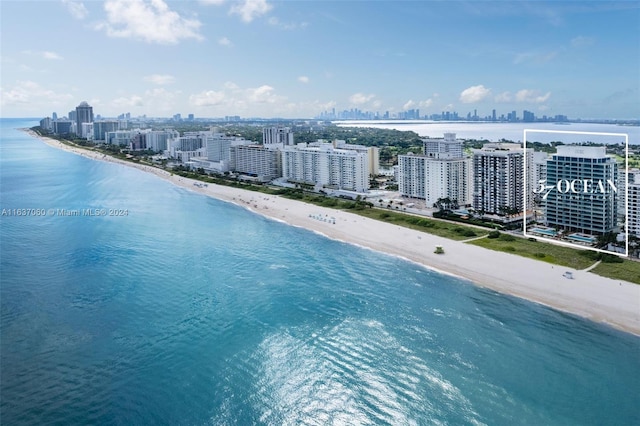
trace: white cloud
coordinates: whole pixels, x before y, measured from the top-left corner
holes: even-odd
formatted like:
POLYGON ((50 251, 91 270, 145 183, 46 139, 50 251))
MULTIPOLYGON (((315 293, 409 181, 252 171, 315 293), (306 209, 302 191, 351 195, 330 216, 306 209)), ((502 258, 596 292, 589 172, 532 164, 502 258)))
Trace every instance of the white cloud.
POLYGON ((137 94, 123 95, 111 101, 109 105, 117 111, 122 112, 130 108, 143 107, 147 108, 151 106, 157 111, 172 112, 175 107, 177 97, 183 92, 179 91, 169 91, 164 88, 152 88, 154 89, 147 90, 141 95, 137 94))
POLYGON ((232 6, 229 13, 239 15, 243 21, 248 23, 261 16, 265 14, 272 9, 272 5, 268 4, 266 0, 245 0, 241 2, 232 6))
POLYGON ((278 98, 274 92, 274 88, 268 85, 264 85, 254 89, 248 89, 247 92, 248 96, 248 100, 253 103, 269 103, 271 104, 277 102, 278 98))
POLYGON ((426 108, 430 107, 433 103, 433 101, 431 98, 426 100, 417 102, 410 100, 404 104, 402 109, 405 110, 416 108, 416 107, 421 108, 426 108))
POLYGON ((227 37, 223 37, 218 40, 218 44, 222 45, 223 46, 232 46, 233 44, 227 37))
POLYGON ((210 91, 205 91, 198 94, 191 95, 189 98, 190 103, 195 106, 217 106, 223 104, 227 98, 224 92, 217 92, 212 90, 210 91))
POLYGON ((280 21, 277 17, 273 17, 269 18, 268 23, 272 26, 285 30, 294 30, 300 28, 305 28, 309 25, 308 24, 307 22, 295 23, 284 23, 280 21))
POLYGON ((547 101, 551 95, 551 92, 548 92, 542 96, 538 91, 526 89, 523 89, 518 91, 515 95, 515 100, 519 102, 532 103, 543 103, 547 101))
POLYGON ((581 36, 577 36, 571 40, 571 46, 576 48, 587 47, 591 46, 595 43, 595 39, 591 37, 581 36))
POLYGON ((413 100, 410 100, 404 104, 402 108, 404 110, 406 110, 414 108, 416 104, 413 100))
POLYGON ((114 107, 119 108, 123 108, 125 109, 133 107, 140 107, 145 105, 141 96, 135 95, 127 97, 121 97, 114 99, 111 103, 114 107))
POLYGON ((174 76, 168 75, 153 74, 154 75, 145 76, 143 80, 157 85, 165 85, 173 83, 175 80, 174 76))
POLYGON ((53 60, 62 60, 63 58, 59 55, 57 53, 49 51, 43 51, 42 54, 43 58, 53 60))
POLYGON ((309 83, 310 80, 309 77, 305 76, 299 76, 297 80, 302 83, 309 83))
POLYGON ((511 102, 512 100, 512 96, 510 92, 509 91, 505 91, 495 96, 495 98, 494 98, 496 102, 501 103, 511 102))
POLYGON ((354 105, 361 105, 366 103, 369 102, 375 98, 375 95, 373 94, 366 95, 361 93, 357 93, 352 95, 349 97, 349 102, 354 105))
POLYGON ((419 106, 422 108, 428 108, 433 105, 433 101, 431 98, 423 101, 420 101, 419 106))
POLYGON ((200 2, 207 5, 211 4, 212 5, 220 5, 224 3, 226 1, 224 0, 200 0, 200 2))
POLYGON ((232 82, 227 82, 223 85, 222 90, 209 90, 194 94, 189 97, 189 101, 191 105, 199 107, 220 107, 219 111, 230 111, 237 112, 241 110, 246 110, 248 106, 254 107, 261 104, 265 105, 282 106, 286 104, 286 97, 278 95, 273 87, 268 85, 263 85, 259 87, 242 89, 236 84, 232 82))
POLYGON ((24 50, 26 51, 22 51, 22 53, 27 55, 38 56, 44 59, 53 60, 61 60, 64 58, 55 52, 49 51, 38 51, 24 50))
POLYGON ((62 2, 67 8, 71 15, 76 19, 81 20, 85 18, 89 13, 87 9, 82 2, 77 2, 69 0, 62 0, 62 2))
POLYGON ((15 86, 9 89, 0 88, 0 105, 4 106, 28 106, 30 110, 41 108, 48 110, 53 106, 59 106, 66 105, 74 97, 69 94, 61 93, 57 93, 52 90, 44 88, 37 83, 32 81, 18 81, 15 86))
POLYGON ((459 100, 464 103, 475 103, 479 102, 483 100, 490 95, 491 91, 482 85, 478 85, 476 86, 472 86, 468 88, 461 92, 459 100))
POLYGON ((171 10, 163 0, 107 0, 104 5, 108 20, 97 25, 96 29, 105 30, 108 36, 118 38, 132 38, 151 43, 168 44, 176 44, 183 39, 193 38, 199 40, 203 38, 198 32, 201 24, 197 19, 189 19, 181 17, 177 12, 171 10))

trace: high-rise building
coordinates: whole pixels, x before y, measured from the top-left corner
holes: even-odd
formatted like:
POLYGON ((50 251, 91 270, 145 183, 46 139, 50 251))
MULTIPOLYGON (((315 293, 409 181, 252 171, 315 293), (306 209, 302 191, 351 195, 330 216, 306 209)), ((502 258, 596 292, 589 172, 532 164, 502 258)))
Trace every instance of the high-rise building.
POLYGON ((443 139, 433 138, 423 138, 423 145, 424 153, 427 157, 440 159, 461 158, 463 157, 463 144, 461 140, 456 139, 456 133, 445 133, 443 139))
POLYGON ((547 225, 571 232, 579 232, 594 235, 599 235, 615 231, 617 224, 617 179, 618 167, 613 157, 607 156, 605 147, 566 146, 557 146, 557 151, 547 162, 547 184, 550 188, 546 201, 545 212, 547 225))
POLYGON ((166 130, 154 131, 148 131, 146 134, 146 143, 147 149, 157 152, 168 151, 171 141, 179 138, 179 132, 173 129, 164 129, 166 130))
POLYGON ((353 144, 349 144, 342 140, 334 140, 333 142, 334 148, 340 149, 353 150, 359 152, 366 153, 368 160, 368 166, 370 174, 374 176, 379 174, 379 147, 368 147, 363 145, 353 144))
POLYGON ((533 157, 533 152, 527 148, 527 170, 524 169, 524 150, 519 144, 509 143, 490 143, 484 145, 482 149, 473 149, 473 206, 475 210, 487 214, 495 214, 502 215, 525 211, 531 208, 531 197, 527 197, 528 206, 524 206, 524 185, 525 173, 527 173, 527 189, 532 192, 533 167, 532 163, 533 157))
POLYGON ((73 131, 73 122, 69 120, 57 120, 52 122, 53 132, 54 134, 59 135, 68 135, 72 133, 73 131))
POLYGON ((425 204, 429 207, 434 206, 439 199, 448 198, 462 207, 471 203, 471 181, 470 177, 471 167, 471 159, 462 157, 437 159, 422 155, 399 155, 398 160, 398 188, 401 195, 409 197, 425 199, 425 204))
POLYGON ((230 153, 230 148, 234 145, 250 145, 251 142, 236 136, 228 136, 223 133, 218 133, 217 131, 213 131, 205 137, 205 143, 207 150, 207 159, 210 161, 218 162, 225 161, 227 162, 231 160, 230 153))
POLYGON ((40 120, 40 126, 43 130, 48 131, 52 131, 53 127, 52 121, 51 118, 47 117, 40 120))
POLYGON ((283 177, 291 181, 323 186, 333 189, 361 192, 366 192, 369 187, 369 171, 367 154, 353 150, 335 149, 331 143, 319 143, 312 146, 303 143, 295 146, 286 146, 282 152, 282 159, 283 177))
MULTIPOLYGON (((629 234, 635 235, 636 237, 640 237, 640 169, 633 169, 628 172, 627 179, 628 201, 629 203, 627 225, 629 234)), ((620 192, 622 188, 618 188, 620 192)))
POLYGON ((278 150, 269 149, 261 145, 234 144, 229 147, 230 157, 230 169, 236 172, 254 177, 258 180, 263 182, 267 182, 277 178, 282 177, 282 153, 278 150))
POLYGON ((291 129, 287 127, 281 128, 275 127, 270 128, 263 128, 263 145, 278 145, 282 147, 287 146, 294 146, 294 135, 291 129))
POLYGON ((106 141, 106 133, 116 131, 120 129, 118 121, 95 121, 93 127, 93 139, 95 142, 106 141))
POLYGON ((461 206, 471 204, 471 160, 463 155, 462 141, 456 139, 455 133, 445 133, 443 139, 424 138, 424 155, 402 155, 398 157, 398 186, 400 194, 408 197, 425 199, 426 206, 432 207, 439 199, 448 198, 461 206))
POLYGON ((83 137, 87 137, 87 135, 82 133, 82 123, 92 123, 94 120, 93 109, 86 101, 82 101, 75 109, 76 115, 75 113, 76 130, 79 136, 83 137))
POLYGON ((535 115, 533 112, 526 110, 524 110, 523 113, 523 117, 522 121, 525 122, 534 122, 535 120, 535 115))

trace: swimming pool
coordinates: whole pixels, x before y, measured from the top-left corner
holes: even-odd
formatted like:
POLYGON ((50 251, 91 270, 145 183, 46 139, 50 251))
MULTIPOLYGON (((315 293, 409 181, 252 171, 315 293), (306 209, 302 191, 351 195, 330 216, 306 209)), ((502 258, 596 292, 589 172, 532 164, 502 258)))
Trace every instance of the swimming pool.
POLYGON ((535 233, 547 236, 555 237, 558 233, 554 229, 550 228, 547 228, 536 227, 529 229, 530 234, 531 233, 535 233))
POLYGON ((571 234, 566 237, 567 239, 585 243, 592 244, 596 242, 597 241, 596 237, 583 235, 584 234, 579 234, 575 233, 577 234, 571 234))

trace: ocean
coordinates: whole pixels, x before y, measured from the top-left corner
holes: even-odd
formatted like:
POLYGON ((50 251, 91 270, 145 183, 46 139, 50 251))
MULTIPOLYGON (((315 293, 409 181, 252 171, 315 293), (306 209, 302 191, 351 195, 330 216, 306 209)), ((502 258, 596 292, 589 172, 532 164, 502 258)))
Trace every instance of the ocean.
POLYGON ((150 174, 121 165, 91 160, 52 148, 16 129, 36 125, 35 121, 2 119, 0 138, 0 335, 0 422, 7 425, 60 424, 300 425, 353 424, 622 425, 640 424, 640 337, 516 298, 500 294, 393 257, 337 241, 251 213, 245 209, 177 187, 150 174), (54 211, 76 212, 86 209, 118 211, 116 216, 56 215, 54 211), (14 209, 34 209, 30 215, 16 215, 14 209))

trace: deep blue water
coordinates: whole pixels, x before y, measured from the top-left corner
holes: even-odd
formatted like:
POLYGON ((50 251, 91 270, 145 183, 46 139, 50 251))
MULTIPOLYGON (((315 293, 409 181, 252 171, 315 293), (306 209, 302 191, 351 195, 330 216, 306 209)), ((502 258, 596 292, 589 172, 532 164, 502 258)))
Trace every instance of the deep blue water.
POLYGON ((124 166, 99 162, 57 150, 13 129, 37 124, 6 119, 1 121, 0 164, 0 208, 81 209, 88 208, 127 209, 127 217, 0 216, 1 392, 1 424, 278 424, 482 424, 499 425, 640 424, 640 338, 522 300, 492 292, 398 259, 348 245, 257 216, 241 208, 181 189, 153 176, 124 166))

